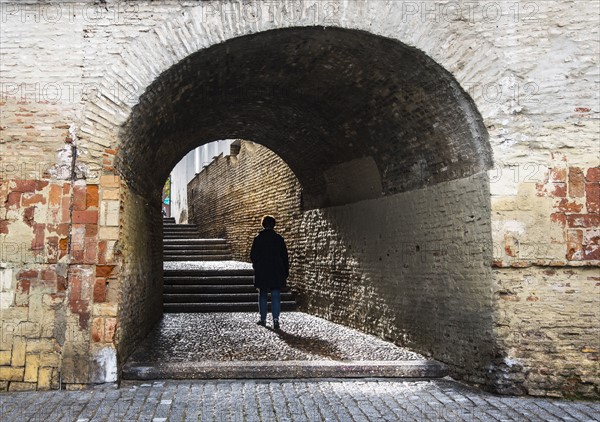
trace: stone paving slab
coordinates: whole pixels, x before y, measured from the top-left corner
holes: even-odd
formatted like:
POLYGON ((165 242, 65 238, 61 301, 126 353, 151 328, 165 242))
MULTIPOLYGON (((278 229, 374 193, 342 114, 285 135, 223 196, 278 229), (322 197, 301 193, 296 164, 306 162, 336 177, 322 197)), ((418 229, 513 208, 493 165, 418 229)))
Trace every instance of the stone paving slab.
POLYGON ((151 365, 139 364, 129 364, 124 368, 123 375, 127 380, 192 379, 270 379, 293 378, 353 378, 376 377, 409 378, 442 378, 448 374, 448 369, 446 365, 432 360, 413 360, 409 361, 369 361, 347 362, 319 361, 244 361, 222 362, 216 361, 194 362, 156 362, 151 365))
POLYGON ((282 315, 282 329, 276 330, 256 325, 257 313, 237 313, 224 313, 165 314, 162 320, 133 354, 124 367, 123 374, 124 379, 148 380, 157 379, 225 379, 339 377, 442 377, 448 374, 447 367, 410 350, 353 329, 339 325, 323 319, 299 312, 287 312, 282 315))
POLYGON ((349 380, 323 380, 219 381, 171 381, 147 383, 125 382, 119 390, 114 386, 99 386, 84 391, 18 392, 0 394, 0 421, 5 422, 40 421, 48 422, 61 421, 89 422, 94 421, 220 421, 243 422, 282 421, 295 422, 336 421, 340 422, 379 421, 494 421, 543 422, 574 421, 589 422, 599 420, 600 403, 547 399, 499 396, 487 393, 447 380, 418 381, 385 379, 349 380))

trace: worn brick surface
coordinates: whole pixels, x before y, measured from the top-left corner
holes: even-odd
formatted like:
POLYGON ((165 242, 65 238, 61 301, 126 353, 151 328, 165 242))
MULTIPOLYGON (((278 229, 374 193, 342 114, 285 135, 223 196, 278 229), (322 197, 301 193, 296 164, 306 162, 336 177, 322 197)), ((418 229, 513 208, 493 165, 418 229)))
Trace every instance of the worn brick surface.
POLYGON ((433 188, 345 206, 316 211, 302 209, 300 184, 287 165, 273 153, 262 147, 244 142, 238 157, 222 158, 211 164, 188 185, 191 220, 200 226, 201 236, 228 238, 237 259, 248 260, 251 243, 260 227, 261 216, 271 212, 279 221, 277 229, 287 240, 291 258, 290 286, 300 294, 300 302, 307 311, 393 340, 452 364, 456 373, 480 382, 484 381, 484 367, 491 359, 492 330, 491 275, 489 264, 491 259, 490 226, 486 218, 485 178, 479 177, 439 185, 433 188), (481 345, 474 351, 466 345, 473 341, 481 345), (464 243, 473 244, 471 248, 462 247, 464 243), (469 302, 463 300, 468 290, 469 302))
MULTIPOLYGON (((60 2, 33 4, 2 1, 0 49, 1 95, 0 272, 12 271, 10 285, 0 295, 0 318, 7 324, 57 322, 52 330, 15 331, 1 339, 3 352, 22 340, 58 350, 62 362, 48 376, 55 387, 60 365, 62 379, 77 384, 102 379, 99 373, 113 373, 111 352, 126 356, 160 314, 160 188, 174 163, 193 147, 208 141, 232 137, 248 138, 270 147, 288 163, 304 187, 300 203, 309 214, 293 215, 307 234, 324 234, 309 239, 295 260, 306 263, 330 249, 326 266, 303 267, 312 286, 340 285, 333 295, 341 306, 361 302, 349 324, 377 327, 381 335, 419 343, 424 338, 453 339, 455 332, 444 328, 469 325, 449 318, 457 304, 466 307, 480 324, 491 328, 498 317, 491 309, 495 280, 487 271, 480 285, 463 282, 462 272, 444 274, 439 260, 454 253, 438 255, 433 237, 445 231, 465 240, 470 249, 456 262, 479 261, 488 241, 478 237, 491 231, 495 272, 513 269, 508 279, 539 282, 527 304, 539 305, 550 288, 537 277, 529 277, 528 268, 567 267, 581 279, 589 267, 598 267, 598 184, 596 58, 600 49, 593 29, 597 23, 597 4, 588 1, 486 2, 463 3, 378 1, 304 1, 297 10, 285 2, 194 2, 162 0, 151 2, 60 2), (415 307, 395 291, 378 291, 382 274, 391 274, 397 235, 415 241, 433 261, 398 269, 400 284, 415 274, 414 283, 442 283, 448 302, 421 295, 415 307), (120 315, 113 342, 92 350, 91 317, 109 317, 103 311, 120 315), (107 281, 106 303, 94 303, 95 264, 118 266, 107 281), (415 330, 407 314, 394 315, 398 307, 429 310, 433 323, 415 330), (17 279, 19 270, 57 271, 57 283, 38 277, 17 279), (493 165, 488 186, 475 191, 480 180, 458 182, 493 165), (380 220, 368 233, 348 229, 358 220, 368 229, 363 213, 380 220), (408 214, 415 215, 411 230, 386 230, 408 214), (436 193, 451 212, 434 220, 443 207, 432 198, 436 193), (82 286, 74 276, 85 270, 91 275, 82 286), (483 216, 485 231, 467 218, 483 216), (418 342, 412 334, 417 331, 441 334, 422 334, 418 342), (381 327, 403 327, 395 333, 381 327), (502 12, 492 17, 490 7, 502 12)), ((575 321, 573 309, 598 295, 595 289, 573 292, 565 314, 575 321)), ((306 304, 333 318, 342 318, 335 301, 327 308, 322 294, 306 304)), ((473 357, 487 355, 489 343, 457 339, 473 357)), ((560 338, 550 329, 549 338, 583 348, 588 335, 560 338)), ((465 369, 470 363, 450 358, 457 352, 446 343, 435 352, 465 369)), ((544 374, 539 391, 553 393, 562 382, 544 374)), ((577 379, 578 360, 564 366, 572 384, 587 385, 577 379)), ((496 352, 510 362, 517 352, 507 344, 496 352)), ((539 346, 530 362, 547 360, 545 346, 539 346)), ((563 319, 558 309, 549 306, 547 320, 563 319)), ((495 337, 476 326, 477 339, 495 337)), ((464 280, 475 280, 474 269, 468 266, 464 280)), ((32 383, 17 380, 14 388, 30 388, 32 383)))
MULTIPOLYGON (((271 212, 281 221, 278 229, 286 238, 291 251, 292 269, 290 285, 301 294, 300 300, 309 312, 407 344, 451 365, 455 362, 469 361, 469 371, 454 363, 454 373, 474 382, 494 384, 499 391, 535 394, 596 396, 599 380, 597 375, 599 307, 597 269, 561 269, 555 267, 485 271, 490 258, 485 258, 486 226, 473 210, 485 206, 475 193, 480 191, 475 178, 389 199, 319 211, 302 211, 298 182, 282 160, 264 148, 244 142, 238 156, 217 159, 188 185, 191 219, 201 227, 201 235, 229 238, 237 259, 247 260, 252 239, 259 227, 260 215, 271 212), (448 218, 461 216, 468 222, 477 220, 482 240, 469 242, 464 235, 478 236, 469 225, 465 225, 460 238, 452 238, 461 222, 450 223, 448 218), (477 353, 465 353, 472 340, 481 344, 497 342, 501 350, 513 350, 506 358, 492 357, 489 350, 479 345, 477 353), (469 290, 469 302, 464 302, 466 295, 455 296, 456 289, 469 290), (495 279, 487 287, 496 293, 491 299, 483 281, 495 279), (440 317, 431 325, 431 314, 436 307, 440 317), (573 379, 582 379, 582 385, 569 386, 573 379), (427 281, 447 279, 445 286, 427 281), (460 284, 453 284, 453 274, 459 274, 460 284), (565 365, 564 360, 581 363, 576 366, 565 365), (428 227, 426 237, 422 238, 421 227, 428 227), (547 350, 549 337, 556 345, 547 350), (472 369, 478 365, 486 370, 479 372, 472 369), (492 313, 496 315, 496 323, 491 323, 492 313), (539 360, 539 352, 544 352, 544 360, 539 360), (457 201, 458 191, 465 198, 457 201), (471 317, 469 306, 476 307, 471 317), (548 317, 555 323, 548 326, 548 317), (435 207, 429 200, 435 197, 435 207), (575 330, 576 335, 564 334, 575 330)), ((584 260, 584 245, 597 241, 597 237, 584 240, 583 229, 570 229, 567 243, 569 260, 584 260)), ((514 256, 522 257, 517 238, 513 236, 514 256)), ((505 238, 501 246, 508 249, 505 238)), ((585 232, 594 233, 588 225, 585 232)))

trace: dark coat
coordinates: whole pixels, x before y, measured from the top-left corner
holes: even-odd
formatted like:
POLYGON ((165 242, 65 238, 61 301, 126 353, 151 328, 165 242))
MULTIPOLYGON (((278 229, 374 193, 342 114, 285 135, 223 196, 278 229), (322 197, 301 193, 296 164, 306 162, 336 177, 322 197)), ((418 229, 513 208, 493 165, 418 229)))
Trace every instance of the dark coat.
POLYGON ((258 288, 265 288, 280 289, 286 286, 286 281, 289 274, 289 263, 287 247, 283 238, 272 229, 263 229, 255 238, 252 245, 250 256, 255 273, 254 278, 254 286, 258 288))

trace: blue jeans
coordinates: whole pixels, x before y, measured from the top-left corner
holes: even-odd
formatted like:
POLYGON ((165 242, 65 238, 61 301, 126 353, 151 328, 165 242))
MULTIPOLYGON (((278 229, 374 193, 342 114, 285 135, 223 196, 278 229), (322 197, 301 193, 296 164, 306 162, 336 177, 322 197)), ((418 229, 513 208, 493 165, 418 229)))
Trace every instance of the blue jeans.
POLYGON ((271 300, 272 312, 273 320, 278 320, 279 318, 281 307, 281 296, 280 289, 267 289, 259 289, 259 308, 260 318, 263 322, 266 320, 268 305, 268 294, 269 290, 270 290, 271 294, 271 300))

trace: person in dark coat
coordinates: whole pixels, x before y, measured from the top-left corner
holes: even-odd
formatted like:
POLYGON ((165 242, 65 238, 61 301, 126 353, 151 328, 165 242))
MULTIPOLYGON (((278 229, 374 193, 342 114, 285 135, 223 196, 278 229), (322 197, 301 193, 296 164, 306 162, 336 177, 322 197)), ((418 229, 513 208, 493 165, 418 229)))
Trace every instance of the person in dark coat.
POLYGON ((281 289, 285 287, 289 273, 289 263, 287 247, 282 236, 275 232, 276 221, 274 217, 268 215, 263 217, 262 222, 263 228, 255 238, 252 245, 250 257, 254 270, 254 285, 259 291, 259 307, 260 319, 257 324, 264 326, 266 325, 267 308, 267 300, 268 292, 271 291, 271 299, 273 322, 274 329, 279 329, 279 319, 281 306, 280 301, 281 289))

